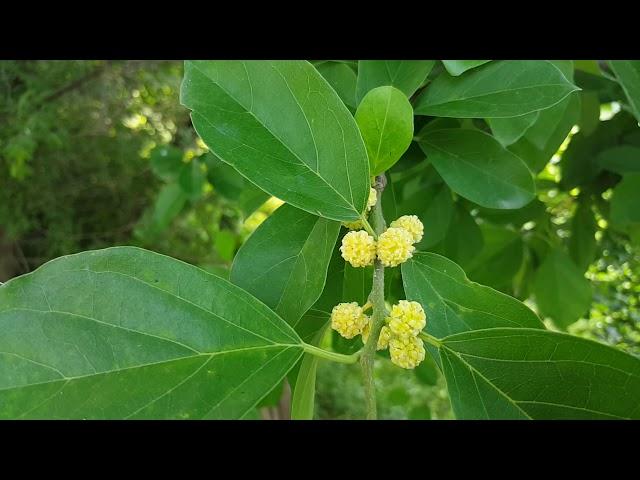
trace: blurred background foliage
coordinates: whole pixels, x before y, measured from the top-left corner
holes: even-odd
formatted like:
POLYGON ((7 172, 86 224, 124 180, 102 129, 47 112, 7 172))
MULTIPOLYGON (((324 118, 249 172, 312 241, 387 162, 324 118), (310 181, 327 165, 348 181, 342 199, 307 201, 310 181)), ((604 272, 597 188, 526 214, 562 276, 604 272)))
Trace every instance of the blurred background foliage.
MULTIPOLYGON (((226 277, 239 246, 279 204, 210 153, 196 137, 187 112, 179 103, 182 61, 0 61, 0 281, 31 271, 52 258, 89 249, 131 244, 165 253, 226 277)), ((640 137, 637 122, 624 103, 624 95, 605 65, 592 61, 562 63, 583 90, 547 112, 541 127, 535 123, 518 139, 512 139, 508 148, 522 157, 537 175, 538 199, 518 210, 490 210, 453 195, 415 143, 389 173, 390 185, 385 193, 385 213, 390 219, 406 213, 419 214, 427 232, 419 248, 443 254, 462 265, 470 278, 521 299, 541 314, 548 326, 611 344, 639 356, 640 352, 640 228, 630 212, 640 206, 632 202, 638 188, 640 137)), ((376 363, 380 418, 444 419, 452 417, 442 376, 432 362, 426 361, 414 372, 395 369, 385 360, 376 363)), ((363 409, 359 367, 319 362, 316 409, 316 418, 362 418, 363 409)), ((357 62, 321 61, 316 65, 353 111, 357 62)), ((359 348, 328 332, 323 344, 344 352, 359 348)), ((261 406, 272 408, 287 395, 287 389, 277 387, 261 406)), ((390 271, 389 299, 402 298, 400 278, 390 271)), ((492 131, 489 122, 464 120, 462 127, 492 131)), ((430 117, 416 117, 416 133, 431 122, 430 117)))

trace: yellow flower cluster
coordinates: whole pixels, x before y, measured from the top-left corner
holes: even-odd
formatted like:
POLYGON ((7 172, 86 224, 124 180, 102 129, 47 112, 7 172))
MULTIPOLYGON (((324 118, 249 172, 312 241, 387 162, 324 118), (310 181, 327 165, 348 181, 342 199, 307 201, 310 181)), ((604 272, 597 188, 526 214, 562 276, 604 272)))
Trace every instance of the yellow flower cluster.
POLYGON ((358 231, 353 231, 349 232, 343 237, 340 249, 342 257, 354 267, 364 267, 373 264, 376 254, 376 243, 373 237, 363 230, 358 231))
POLYGON ((341 249, 342 257, 354 267, 363 267, 373 264, 376 256, 385 267, 394 267, 404 262, 410 258, 415 250, 414 243, 421 241, 423 234, 423 225, 415 215, 405 215, 391 223, 391 227, 381 234, 376 242, 374 238, 363 230, 349 232, 343 237, 341 249))
POLYGON ((413 369, 423 361, 425 357, 425 351, 423 341, 417 337, 394 337, 389 340, 389 346, 390 356, 392 363, 406 369, 413 369))
POLYGON ((413 238, 413 243, 419 243, 423 236, 424 228, 422 223, 416 215, 404 215, 395 220, 396 221, 391 222, 390 227, 401 228, 405 230, 411 234, 413 238))
MULTIPOLYGON (((377 193, 374 188, 370 188, 365 215, 367 215, 377 202, 377 193)), ((359 230, 364 228, 362 220, 357 220, 352 222, 341 222, 344 226, 351 230, 359 230)))
MULTIPOLYGON (((382 327, 375 349, 382 350, 389 348, 391 362, 405 369, 413 369, 425 359, 425 350, 423 342, 418 336, 420 332, 426 325, 426 315, 420 303, 402 300, 392 307, 390 314, 385 320, 386 324, 382 327)), ((370 334, 372 319, 363 312, 369 303, 364 308, 359 306, 356 302, 338 304, 332 309, 331 318, 331 327, 344 337, 350 339, 361 333, 363 344, 368 341, 370 334)))
POLYGON ((365 327, 369 322, 369 317, 365 315, 362 308, 355 302, 349 303, 341 303, 333 307, 331 315, 331 327, 344 337, 350 339, 361 333, 365 327))
POLYGON ((402 228, 390 227, 379 236, 377 244, 377 255, 382 264, 386 267, 394 267, 402 263, 411 258, 415 248, 413 245, 413 238, 410 233, 402 228))
POLYGON ((425 351, 423 342, 418 336, 419 334, 426 325, 426 315, 421 305, 417 302, 402 300, 391 308, 390 316, 386 318, 390 333, 389 346, 391 362, 405 369, 411 369, 415 367, 425 359, 425 351))
POLYGON ((417 302, 404 300, 400 300, 398 304, 394 305, 391 310, 388 320, 390 330, 395 335, 405 337, 418 335, 426 325, 426 315, 421 305, 417 302))

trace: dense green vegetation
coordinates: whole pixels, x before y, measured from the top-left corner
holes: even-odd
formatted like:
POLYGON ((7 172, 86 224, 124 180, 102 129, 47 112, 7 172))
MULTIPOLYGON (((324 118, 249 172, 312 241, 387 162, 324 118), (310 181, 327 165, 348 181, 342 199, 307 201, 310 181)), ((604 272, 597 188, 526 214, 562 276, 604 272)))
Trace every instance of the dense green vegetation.
MULTIPOLYGON (((458 61, 390 62, 386 66, 374 61, 313 61, 313 65, 347 107, 333 124, 331 134, 359 137, 348 113, 353 113, 368 150, 352 150, 351 156, 368 156, 372 174, 387 172, 382 205, 387 222, 406 214, 417 214, 426 230, 417 250, 441 255, 461 266, 469 279, 521 300, 539 314, 547 328, 606 343, 635 356, 640 355, 640 151, 638 62, 568 61, 539 62, 534 69, 525 62, 458 61), (540 90, 518 105, 496 90, 491 79, 517 77, 515 88, 540 90), (398 119, 385 138, 375 121, 380 112, 398 119), (471 182, 452 162, 454 158, 477 170, 471 182), (367 92, 388 84, 396 89, 367 92), (463 101, 469 96, 481 99, 477 104, 463 101)), ((239 155, 215 129, 208 129, 203 89, 180 97, 183 61, 1 61, 0 66, 0 283, 32 271, 52 259, 81 251, 130 244, 174 257, 228 279, 265 303, 293 327, 314 314, 321 316, 339 301, 367 302, 373 268, 354 269, 344 263, 329 239, 342 237, 347 228, 326 226, 327 281, 321 297, 308 292, 309 306, 272 305, 258 292, 270 278, 247 282, 269 269, 271 258, 242 263, 243 258, 258 258, 265 243, 294 241, 285 227, 280 238, 265 237, 257 246, 246 240, 267 218, 308 224, 309 231, 334 220, 349 220, 350 201, 342 200, 340 179, 349 174, 349 165, 326 183, 337 185, 334 200, 321 175, 308 177, 310 196, 291 198, 277 171, 252 171, 256 158, 239 155), (198 136, 221 147, 215 156, 198 136), (321 216, 312 220, 298 208, 321 216), (319 205, 312 195, 327 201, 319 205)), ((386 361, 376 362, 379 418, 454 418, 444 376, 429 356, 415 371, 402 371, 386 361)), ((318 362, 315 418, 362 418, 366 414, 359 366, 318 362)), ((411 265, 387 269, 386 298, 390 304, 406 296, 416 300, 424 291, 416 279, 421 268, 433 268, 433 258, 418 253, 411 265)), ((330 330, 302 332, 295 327, 302 339, 346 355, 363 347, 360 337, 347 341, 330 330)), ((280 384, 259 404, 266 409, 290 400, 290 390, 280 384)), ((438 295, 470 311, 478 307, 435 285, 438 295)), ((187 75, 197 87, 206 77, 193 65, 187 64, 187 75)), ((282 288, 292 296, 306 297, 287 271, 291 284, 282 288)), ((292 365, 303 355, 297 344, 290 349, 292 365)), ((370 186, 349 185, 359 199, 370 186)), ((437 331, 427 330, 436 338, 463 330, 437 331)), ((232 407, 221 408, 219 416, 232 415, 232 407)), ((426 308, 429 319, 439 307, 426 308)), ((287 382, 295 385, 296 377, 290 373, 287 382)), ((265 84, 273 80, 264 69, 265 84)), ((469 298, 477 290, 467 285, 469 298)))

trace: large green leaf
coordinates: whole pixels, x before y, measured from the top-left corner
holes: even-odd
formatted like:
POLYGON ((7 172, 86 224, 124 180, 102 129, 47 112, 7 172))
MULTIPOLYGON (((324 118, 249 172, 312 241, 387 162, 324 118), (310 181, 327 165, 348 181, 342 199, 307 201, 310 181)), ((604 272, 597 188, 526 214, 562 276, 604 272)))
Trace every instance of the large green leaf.
POLYGON ((494 118, 515 117, 551 107, 579 88, 572 84, 558 67, 549 61, 514 60, 489 62, 458 77, 442 74, 431 83, 419 97, 415 106, 415 113, 421 115, 464 118, 494 118))
POLYGON ((355 117, 367 149, 371 175, 377 175, 387 170, 397 162, 409 147, 413 137, 413 109, 404 93, 392 86, 382 86, 369 91, 360 103, 356 112, 355 117))
POLYGON ((236 254, 231 271, 230 280, 265 303, 290 324, 295 326, 304 313, 311 307, 321 294, 324 288, 327 270, 340 228, 340 224, 308 213, 289 205, 284 204, 257 228, 236 254))
POLYGON ((596 162, 603 168, 620 174, 633 173, 640 173, 640 148, 638 147, 627 145, 620 145, 604 150, 597 155, 596 162))
POLYGON ((133 247, 117 247, 58 258, 32 273, 15 279, 0 288, 0 418, 158 418, 241 418, 278 384, 303 353, 301 340, 291 327, 258 300, 225 280, 172 258, 133 247))
POLYGON ((422 84, 432 69, 435 63, 433 60, 359 60, 358 73, 356 92, 358 104, 369 91, 377 87, 388 85, 396 87, 404 93, 407 97, 411 97, 422 84))
POLYGON ((370 186, 368 161, 365 147, 354 119, 337 94, 311 64, 305 61, 187 61, 185 65, 185 75, 181 90, 181 102, 191 110, 194 127, 211 151, 265 191, 301 209, 333 220, 350 221, 358 219, 365 208, 370 186))
POLYGON ((442 60, 443 65, 449 74, 453 76, 458 76, 467 71, 489 62, 491 60, 442 60))
POLYGON ((544 315, 552 318, 559 327, 565 328, 586 313, 591 303, 592 292, 590 283, 584 276, 582 272, 565 252, 559 249, 551 252, 546 258, 536 273, 534 281, 534 293, 540 312, 544 315))
POLYGON ((440 355, 454 413, 458 419, 640 419, 640 359, 599 343, 560 333, 524 328, 493 328, 462 333, 444 338, 440 348, 440 355))
POLYGON ((632 109, 639 122, 640 120, 640 60, 616 60, 609 62, 611 67, 615 74, 618 81, 621 85, 632 109))
POLYGON ((460 195, 484 207, 506 209, 517 209, 529 203, 535 196, 535 186, 532 174, 525 163, 517 156, 504 148, 491 136, 478 130, 468 129, 444 129, 425 132, 420 143, 428 158, 451 189, 460 195))
POLYGON ((541 321, 530 309, 516 299, 485 286, 470 281, 458 265, 444 257, 431 253, 415 253, 412 259, 402 264, 402 275, 407 299, 420 302, 427 313, 427 332, 439 338, 464 331, 499 327, 514 327, 543 328, 541 321))

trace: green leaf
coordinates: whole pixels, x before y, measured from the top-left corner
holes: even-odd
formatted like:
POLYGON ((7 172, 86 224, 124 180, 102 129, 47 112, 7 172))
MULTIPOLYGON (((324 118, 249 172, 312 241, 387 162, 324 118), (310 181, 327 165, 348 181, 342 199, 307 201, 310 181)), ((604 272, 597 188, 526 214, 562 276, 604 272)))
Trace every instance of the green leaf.
POLYGON ((399 90, 390 86, 382 86, 369 91, 360 103, 356 112, 355 118, 367 149, 371 175, 377 175, 387 170, 397 162, 409 147, 413 137, 413 110, 406 96, 399 90))
POLYGON ((469 70, 484 64, 491 60, 442 60, 443 65, 449 74, 453 76, 458 76, 469 70))
POLYGON ((612 60, 609 63, 618 81, 622 87, 632 109, 639 122, 640 120, 640 61, 636 60, 612 60))
POLYGON ((230 280, 265 303, 291 325, 295 326, 304 313, 316 302, 323 290, 329 263, 340 228, 339 223, 312 215, 289 205, 284 204, 259 226, 242 246, 235 257, 231 271, 230 280))
POLYGON ((361 268, 356 268, 345 262, 344 269, 343 292, 341 302, 356 302, 360 305, 364 305, 367 301, 372 288, 373 274, 373 266, 361 268))
POLYGON ((489 224, 483 224, 481 228, 483 239, 483 248, 479 254, 475 256, 466 269, 470 278, 480 284, 487 285, 500 290, 509 286, 522 265, 524 252, 524 245, 520 233, 509 229, 493 226, 489 224))
POLYGON ((543 328, 543 324, 531 310, 516 299, 485 286, 470 281, 460 267, 446 258, 432 253, 415 253, 412 259, 402 264, 402 275, 407 299, 421 303, 427 315, 426 331, 439 338, 456 333, 472 330, 500 327, 512 327, 543 328))
POLYGON ((640 148, 627 145, 620 145, 604 150, 597 155, 596 162, 603 168, 620 174, 633 173, 640 173, 640 148))
POLYGON ((168 181, 176 179, 184 164, 182 161, 183 153, 179 148, 168 145, 163 145, 153 149, 150 155, 150 161, 153 172, 159 177, 168 181))
POLYGON ((240 418, 248 414, 260 400, 278 384, 303 353, 300 337, 284 321, 255 298, 227 281, 178 260, 133 247, 117 247, 67 256, 51 261, 32 273, 15 279, 0 287, 0 352, 0 418, 50 418, 155 419, 240 418))
POLYGON ((534 112, 532 113, 510 118, 490 118, 486 120, 491 129, 493 135, 505 148, 519 140, 525 133, 537 120, 539 112, 534 112))
POLYGON ((423 238, 417 246, 418 249, 427 249, 432 247, 439 243, 446 235, 454 213, 454 204, 451 191, 445 183, 432 187, 421 193, 423 200, 424 209, 416 212, 425 227, 423 238))
POLYGON ((494 118, 515 117, 551 107, 559 102, 571 93, 579 89, 569 81, 559 68, 549 61, 510 60, 491 62, 458 77, 441 74, 425 90, 419 97, 415 106, 415 114, 445 117, 470 118, 494 118))
POLYGON ((339 221, 356 221, 365 209, 370 187, 370 180, 366 150, 354 119, 337 94, 311 64, 305 61, 186 61, 180 101, 191 110, 194 127, 213 153, 265 191, 305 211, 339 221))
POLYGON ((355 72, 347 64, 339 62, 326 62, 316 67, 318 71, 327 81, 336 92, 345 104, 347 106, 356 109, 356 87, 357 77, 355 72))
POLYGON ((228 230, 221 230, 216 233, 215 238, 215 247, 216 251, 221 258, 226 261, 232 261, 234 256, 237 240, 237 236, 232 232, 228 230))
MULTIPOLYGON (((301 362, 293 389, 291 404, 291 420, 312 420, 314 413, 316 376, 318 363, 320 359, 316 355, 305 354, 301 362)), ((316 346, 323 337, 330 324, 327 315, 323 328, 317 332, 311 343, 316 346)))
POLYGON ((535 196, 535 186, 532 174, 524 162, 514 154, 502 147, 499 142, 489 135, 478 130, 462 129, 445 129, 426 132, 419 143, 436 169, 452 190, 464 197, 484 207, 506 209, 517 209, 529 203, 535 196))
POLYGON ((357 99, 358 104, 370 90, 380 86, 393 86, 402 91, 407 97, 411 97, 424 82, 435 64, 434 60, 360 60, 358 68, 357 87, 357 99))
POLYGON ((578 126, 583 133, 588 136, 596 129, 600 121, 600 101, 598 95, 593 92, 582 92, 581 97, 581 112, 578 126))
POLYGON ((454 413, 458 419, 640 419, 640 359, 599 343, 565 334, 526 328, 493 328, 462 333, 448 337, 441 342, 440 354, 454 413))
POLYGON ((584 276, 582 271, 574 264, 569 256, 561 250, 554 250, 546 258, 536 273, 534 281, 534 295, 541 314, 551 318, 561 328, 565 328, 577 320, 588 311, 591 303, 592 292, 590 283, 584 276))
POLYGON ((612 225, 613 226, 624 231, 636 227, 640 226, 640 210, 638 207, 640 204, 640 173, 626 174, 620 183, 613 189, 613 193, 611 199, 611 212, 610 216, 612 225))
POLYGON ((454 261, 464 268, 470 263, 483 248, 483 240, 482 233, 473 216, 462 205, 458 203, 455 207, 445 238, 441 243, 433 248, 435 252, 441 254, 454 261))
POLYGON ((177 183, 171 183, 163 187, 160 191, 157 197, 153 208, 152 221, 152 230, 157 233, 162 231, 168 227, 172 221, 182 210, 187 201, 188 197, 177 183))
POLYGON ((535 122, 516 143, 509 146, 509 150, 524 160, 533 172, 538 173, 543 170, 565 140, 573 127, 579 121, 580 109, 580 95, 573 94, 556 105, 545 110, 538 112, 538 117, 535 122))
POLYGON ((183 165, 178 179, 178 183, 184 192, 191 201, 195 200, 202 195, 204 186, 206 181, 204 172, 202 170, 200 161, 195 158, 189 163, 183 165))
POLYGON ((581 201, 577 208, 571 223, 571 234, 568 245, 570 256, 577 266, 584 272, 595 258, 597 248, 597 244, 595 236, 597 229, 597 223, 591 208, 590 202, 581 201))
POLYGON ((414 369, 414 373, 419 382, 425 385, 435 386, 439 377, 439 372, 438 368, 436 364, 430 355, 427 355, 423 361, 414 369))

